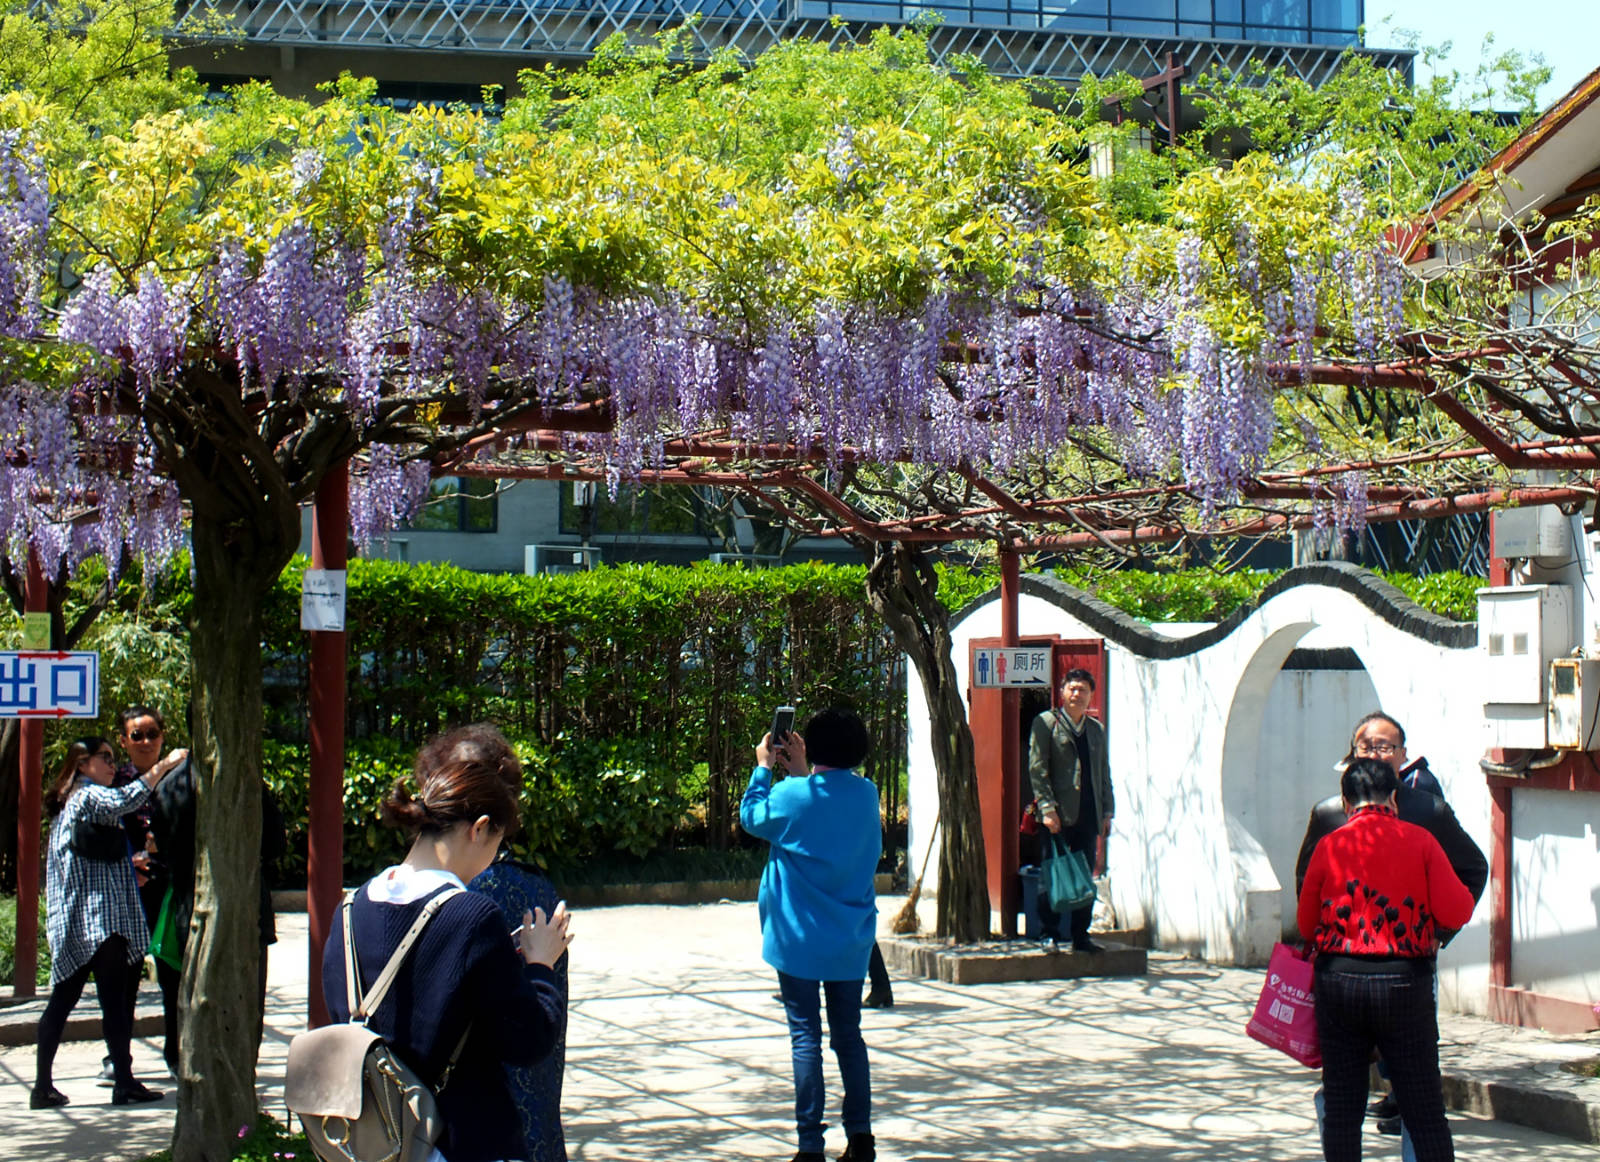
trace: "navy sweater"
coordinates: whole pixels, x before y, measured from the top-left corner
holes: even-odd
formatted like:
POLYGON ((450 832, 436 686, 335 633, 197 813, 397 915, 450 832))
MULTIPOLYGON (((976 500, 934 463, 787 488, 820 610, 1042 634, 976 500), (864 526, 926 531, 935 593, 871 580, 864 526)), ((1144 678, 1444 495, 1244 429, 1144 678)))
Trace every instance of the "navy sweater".
MULTIPOLYGON (((421 935, 369 1024, 424 1081, 435 1086, 464 1030, 472 1031, 438 1104, 446 1129, 438 1148, 450 1162, 485 1162, 526 1157, 518 1113, 508 1088, 504 1064, 534 1064, 553 1050, 564 1024, 565 1007, 553 969, 540 965, 526 967, 515 951, 498 906, 484 895, 464 891, 446 902, 421 935)), ((407 904, 377 903, 358 891, 352 917, 362 987, 369 988, 429 897, 407 904)), ((348 1021, 343 926, 336 916, 323 963, 324 996, 334 1021, 348 1021)))

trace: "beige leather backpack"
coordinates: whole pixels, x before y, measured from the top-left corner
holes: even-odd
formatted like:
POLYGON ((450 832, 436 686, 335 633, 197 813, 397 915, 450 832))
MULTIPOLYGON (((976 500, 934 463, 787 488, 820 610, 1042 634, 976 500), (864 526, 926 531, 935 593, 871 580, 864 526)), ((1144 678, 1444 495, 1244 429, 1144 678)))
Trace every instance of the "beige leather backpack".
POLYGON ((286 1105, 300 1117, 314 1154, 324 1162, 424 1162, 443 1133, 444 1125, 437 1108, 436 1093, 442 1092, 467 1040, 464 1033, 437 1085, 431 1088, 397 1057, 385 1039, 365 1024, 387 993, 413 944, 447 899, 463 889, 450 888, 432 897, 401 941, 369 992, 361 996, 351 920, 354 892, 347 893, 342 908, 349 1021, 297 1034, 290 1043, 285 1086, 286 1105))

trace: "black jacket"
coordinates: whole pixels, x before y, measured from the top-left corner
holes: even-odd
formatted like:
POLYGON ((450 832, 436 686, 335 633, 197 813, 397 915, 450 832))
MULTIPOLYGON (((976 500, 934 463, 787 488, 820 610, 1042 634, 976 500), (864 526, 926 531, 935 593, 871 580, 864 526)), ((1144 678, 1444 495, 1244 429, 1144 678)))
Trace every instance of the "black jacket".
MULTIPOLYGON (((1397 792, 1396 801, 1399 820, 1423 827, 1438 840, 1452 868, 1476 901, 1481 897, 1488 879, 1488 864, 1480 848, 1462 828, 1449 804, 1438 795, 1403 784, 1397 792)), ((1336 795, 1319 803, 1312 809, 1296 865, 1295 875, 1296 895, 1300 892, 1313 851, 1321 838, 1344 824, 1346 819, 1341 796, 1336 795)))

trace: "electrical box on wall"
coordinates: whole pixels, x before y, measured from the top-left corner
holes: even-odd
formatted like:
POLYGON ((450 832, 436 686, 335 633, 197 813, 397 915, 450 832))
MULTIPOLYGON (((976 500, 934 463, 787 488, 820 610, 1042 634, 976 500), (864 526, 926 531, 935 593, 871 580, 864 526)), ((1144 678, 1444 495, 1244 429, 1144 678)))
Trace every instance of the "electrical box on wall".
POLYGON ((1548 746, 1547 717, 1549 666, 1554 659, 1567 657, 1573 646, 1572 594, 1569 587, 1558 585, 1532 585, 1478 589, 1479 648, 1483 658, 1484 708, 1490 747, 1517 749, 1542 749, 1548 746))
POLYGON ((1551 662, 1548 682, 1550 694, 1547 717, 1548 745, 1557 749, 1588 750, 1595 740, 1596 709, 1600 699, 1600 659, 1578 658, 1559 658, 1551 662))
POLYGON ((1505 560, 1530 559, 1546 565, 1563 565, 1572 559, 1574 547, 1571 518, 1554 505, 1539 505, 1521 508, 1498 510, 1491 515, 1491 556, 1505 560))

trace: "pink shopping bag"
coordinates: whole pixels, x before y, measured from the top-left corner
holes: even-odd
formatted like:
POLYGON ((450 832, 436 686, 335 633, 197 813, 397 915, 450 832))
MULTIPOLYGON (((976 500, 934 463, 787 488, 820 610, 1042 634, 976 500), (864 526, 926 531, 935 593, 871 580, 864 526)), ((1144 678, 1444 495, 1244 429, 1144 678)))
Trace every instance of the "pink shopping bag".
POLYGON ((1310 1068, 1321 1068, 1320 1045, 1315 1016, 1313 992, 1313 966, 1306 954, 1281 942, 1276 945, 1270 958, 1266 980, 1253 1015, 1247 1026, 1249 1036, 1268 1046, 1281 1051, 1310 1068))

